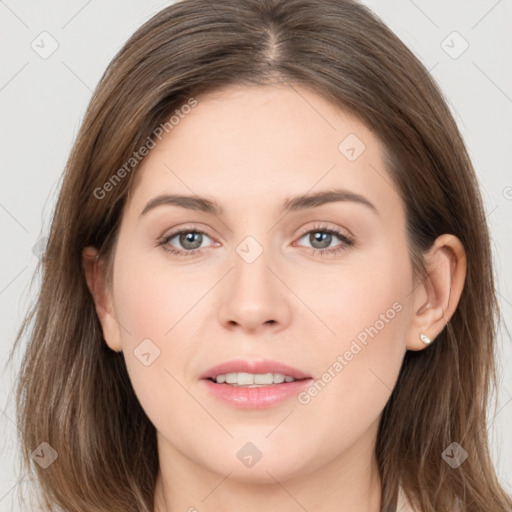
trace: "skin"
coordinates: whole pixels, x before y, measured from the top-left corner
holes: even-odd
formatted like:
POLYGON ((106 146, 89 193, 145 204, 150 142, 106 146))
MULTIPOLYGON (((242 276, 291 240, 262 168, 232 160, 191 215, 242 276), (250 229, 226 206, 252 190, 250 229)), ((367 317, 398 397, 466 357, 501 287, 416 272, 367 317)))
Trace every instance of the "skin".
MULTIPOLYGON (((155 510, 244 511, 276 510, 355 511, 380 512, 381 481, 373 458, 380 415, 395 385, 405 351, 426 349, 418 334, 425 333, 434 341, 455 310, 463 286, 466 267, 463 247, 457 237, 443 234, 425 256, 430 279, 418 285, 414 280, 407 245, 404 206, 383 163, 381 141, 361 123, 305 88, 282 86, 252 87, 232 86, 198 98, 199 104, 147 155, 137 172, 137 182, 124 211, 114 256, 112 288, 105 285, 103 261, 95 259, 97 249, 87 246, 82 254, 86 276, 109 348, 123 351, 132 385, 148 417, 156 427, 161 468, 157 481, 155 510), (236 358, 278 360, 319 379, 365 328, 374 325, 396 302, 402 307, 307 405, 294 398, 261 411, 236 409, 217 401, 205 389, 199 375, 213 365, 236 358), (335 202, 283 215, 279 207, 289 197, 341 187, 368 199, 377 211, 354 201, 335 202), (216 200, 225 210, 221 216, 165 204, 139 216, 149 200, 163 193, 199 195, 216 200), (200 253, 180 257, 165 251, 156 241, 178 229, 204 230, 200 253), (348 134, 355 134, 367 147, 357 159, 351 162, 337 148, 348 134), (235 250, 249 234, 263 247, 263 253, 250 265, 235 250), (319 224, 353 237, 357 245, 348 247, 335 235, 323 245, 313 238, 319 224), (147 367, 133 353, 146 337, 160 349, 160 355, 147 367), (261 459, 249 469, 237 457, 238 450, 250 441, 263 453, 261 459), (344 247, 336 254, 319 254, 326 248, 344 247)), ((183 245, 177 236, 166 245, 189 252, 199 245, 183 245)))

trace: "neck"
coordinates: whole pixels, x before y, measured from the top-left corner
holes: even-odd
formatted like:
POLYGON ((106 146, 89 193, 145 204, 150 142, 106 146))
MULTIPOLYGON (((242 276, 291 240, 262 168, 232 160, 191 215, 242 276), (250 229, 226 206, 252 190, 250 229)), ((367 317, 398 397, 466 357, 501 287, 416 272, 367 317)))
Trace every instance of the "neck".
POLYGON ((356 510, 364 510, 368 512, 380 512, 381 502, 381 480, 374 454, 374 442, 370 442, 374 429, 372 428, 356 443, 343 453, 331 459, 324 465, 309 471, 305 468, 298 471, 294 469, 294 476, 290 478, 274 478, 272 468, 260 469, 260 478, 256 481, 243 481, 233 478, 229 469, 223 473, 212 471, 186 457, 157 433, 159 451, 160 467, 155 490, 155 512, 172 512, 176 511, 201 512, 233 512, 241 510, 245 512, 258 512, 275 508, 283 512, 296 512, 301 509, 319 512, 352 512, 356 510))

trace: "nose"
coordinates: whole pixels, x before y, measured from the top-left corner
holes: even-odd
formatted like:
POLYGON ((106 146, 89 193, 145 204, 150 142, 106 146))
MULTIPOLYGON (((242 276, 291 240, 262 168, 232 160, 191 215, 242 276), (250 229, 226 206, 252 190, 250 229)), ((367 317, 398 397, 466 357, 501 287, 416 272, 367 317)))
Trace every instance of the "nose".
POLYGON ((252 332, 271 328, 275 331, 285 328, 291 317, 289 297, 291 293, 285 283, 268 256, 268 251, 264 250, 253 262, 242 254, 234 253, 234 266, 226 278, 222 289, 218 314, 220 323, 230 330, 237 326, 241 329, 252 332))

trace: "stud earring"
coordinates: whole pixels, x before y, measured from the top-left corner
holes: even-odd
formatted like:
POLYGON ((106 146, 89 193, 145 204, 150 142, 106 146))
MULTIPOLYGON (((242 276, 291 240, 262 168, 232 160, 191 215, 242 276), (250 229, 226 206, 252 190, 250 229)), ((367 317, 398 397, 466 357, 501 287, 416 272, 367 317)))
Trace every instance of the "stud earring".
POLYGON ((427 345, 429 345, 431 343, 431 339, 425 334, 424 333, 420 333, 419 336, 422 341, 427 345))

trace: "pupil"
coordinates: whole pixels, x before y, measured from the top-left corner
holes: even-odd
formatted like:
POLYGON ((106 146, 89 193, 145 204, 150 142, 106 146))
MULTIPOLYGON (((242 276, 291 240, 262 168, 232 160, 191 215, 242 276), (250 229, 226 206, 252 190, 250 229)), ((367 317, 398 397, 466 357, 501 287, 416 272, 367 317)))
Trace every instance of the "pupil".
POLYGON ((330 246, 331 236, 333 236, 329 233, 323 232, 315 232, 313 236, 313 240, 315 243, 320 241, 321 247, 316 247, 319 248, 324 248, 330 246))
POLYGON ((195 246, 194 245, 194 238, 203 236, 199 233, 187 232, 189 233, 183 234, 182 234, 180 242, 183 246, 184 247, 188 249, 194 249, 198 248, 201 244, 201 240, 199 237, 199 244, 195 246), (192 246, 187 245, 192 243, 192 246))

